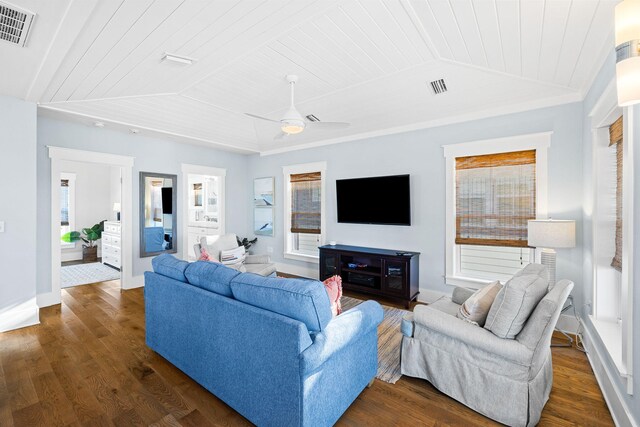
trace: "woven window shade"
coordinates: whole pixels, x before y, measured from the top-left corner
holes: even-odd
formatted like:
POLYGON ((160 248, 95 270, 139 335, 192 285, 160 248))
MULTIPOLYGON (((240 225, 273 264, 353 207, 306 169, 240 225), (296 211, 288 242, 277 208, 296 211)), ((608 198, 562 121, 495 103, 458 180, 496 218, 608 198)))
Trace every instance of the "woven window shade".
POLYGON ((61 226, 69 226, 69 179, 61 179, 60 203, 61 221, 61 226))
POLYGON ((290 175, 291 189, 291 227, 290 231, 293 233, 321 234, 321 172, 312 172, 314 173, 294 174, 290 175))
POLYGON ((616 216, 615 239, 615 254, 610 265, 620 272, 622 269, 622 244, 623 240, 622 229, 622 206, 623 202, 622 198, 623 184, 623 118, 622 116, 609 127, 610 137, 610 146, 615 145, 616 153, 616 216))
POLYGON ((496 246, 527 247, 527 221, 536 217, 536 150, 523 151, 456 158, 456 244, 496 246))

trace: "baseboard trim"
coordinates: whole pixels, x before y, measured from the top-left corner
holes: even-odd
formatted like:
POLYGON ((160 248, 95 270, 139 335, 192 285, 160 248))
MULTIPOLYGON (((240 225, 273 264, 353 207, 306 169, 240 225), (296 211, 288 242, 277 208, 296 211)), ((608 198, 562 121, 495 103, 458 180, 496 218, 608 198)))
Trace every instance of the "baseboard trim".
POLYGON ((123 281, 123 283, 122 290, 129 290, 144 287, 144 275, 137 275, 139 276, 135 276, 131 277, 131 282, 129 283, 125 286, 123 281))
POLYGON ((61 298, 60 293, 49 292, 47 293, 39 294, 36 296, 36 300, 38 307, 42 308, 54 305, 61 304, 61 298))
POLYGON ((302 277, 309 278, 318 279, 319 276, 317 268, 313 268, 303 267, 286 263, 276 263, 276 271, 302 277))
POLYGON ((39 324, 39 308, 36 302, 36 298, 35 297, 22 303, 18 304, 13 307, 6 309, 0 313, 0 332, 4 332, 21 328, 34 325, 39 324))
POLYGON ((588 326, 584 331, 584 343, 588 359, 616 426, 621 427, 638 427, 638 423, 634 419, 630 409, 620 391, 614 384, 614 377, 610 370, 604 362, 604 358, 599 348, 594 343, 593 335, 588 326))

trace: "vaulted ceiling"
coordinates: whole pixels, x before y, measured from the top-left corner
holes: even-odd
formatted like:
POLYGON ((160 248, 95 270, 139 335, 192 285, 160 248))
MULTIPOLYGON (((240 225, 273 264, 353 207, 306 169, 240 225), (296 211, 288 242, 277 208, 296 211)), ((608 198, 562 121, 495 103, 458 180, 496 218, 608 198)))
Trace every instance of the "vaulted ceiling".
POLYGON ((581 100, 613 45, 613 9, 617 0, 122 0, 11 0, 12 4, 36 14, 25 48, 0 40, 0 93, 34 101, 48 114, 69 116, 88 123, 103 121, 107 126, 130 128, 244 152, 274 152, 459 121, 474 118, 581 100), (286 74, 297 74, 296 104, 302 115, 313 114, 323 121, 350 121, 350 128, 338 130, 307 129, 303 133, 274 141, 280 125, 250 118, 245 112, 279 119, 290 103, 286 74), (195 59, 191 66, 160 60, 166 52, 195 59), (435 96, 428 82, 443 78, 449 91, 435 96))

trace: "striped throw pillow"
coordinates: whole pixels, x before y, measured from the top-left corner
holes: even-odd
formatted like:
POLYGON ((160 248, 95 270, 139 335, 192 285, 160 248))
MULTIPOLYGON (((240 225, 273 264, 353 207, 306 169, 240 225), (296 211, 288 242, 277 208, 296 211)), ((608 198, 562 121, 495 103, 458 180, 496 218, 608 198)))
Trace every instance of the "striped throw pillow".
POLYGON ((245 259, 245 246, 238 246, 237 248, 228 250, 222 250, 220 254, 220 259, 222 264, 226 265, 230 265, 234 264, 243 263, 245 259))

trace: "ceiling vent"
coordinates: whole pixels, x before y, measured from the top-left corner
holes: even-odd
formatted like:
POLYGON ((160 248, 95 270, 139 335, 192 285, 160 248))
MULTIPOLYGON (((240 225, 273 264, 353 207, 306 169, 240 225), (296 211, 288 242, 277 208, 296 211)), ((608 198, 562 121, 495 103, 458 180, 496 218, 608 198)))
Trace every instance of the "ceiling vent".
POLYGON ((432 81, 431 80, 430 85, 435 95, 441 94, 447 92, 447 87, 445 83, 444 79, 437 79, 439 80, 432 81))
POLYGON ((19 9, 2 2, 0 2, 0 39, 23 47, 26 43, 27 37, 33 21, 34 14, 25 10, 19 9))
POLYGON ((311 122, 319 122, 320 120, 315 115, 311 114, 310 114, 306 116, 307 120, 309 120, 311 122))

